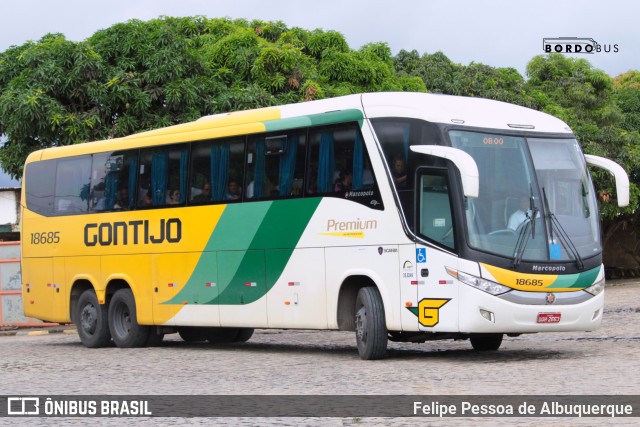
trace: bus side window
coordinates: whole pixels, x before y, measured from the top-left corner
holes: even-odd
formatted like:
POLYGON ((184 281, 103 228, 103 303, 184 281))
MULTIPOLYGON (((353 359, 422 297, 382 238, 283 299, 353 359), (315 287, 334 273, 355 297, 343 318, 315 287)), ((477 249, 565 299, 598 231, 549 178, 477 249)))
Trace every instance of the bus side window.
POLYGON ((429 240, 433 241, 450 249, 455 249, 455 232, 451 208, 450 193, 446 171, 437 171, 437 172, 421 174, 419 182, 420 187, 418 213, 418 233, 429 240))
POLYGON ((244 161, 244 136, 196 143, 192 146, 191 176, 190 192, 189 201, 193 204, 197 204, 232 201, 241 199, 242 180, 244 161))
POLYGON ((189 149, 186 144, 143 150, 140 157, 139 181, 143 186, 138 197, 138 207, 152 207, 185 205, 187 190, 188 158, 189 149), (143 187, 148 184, 148 188, 143 187))
POLYGON ((251 137, 248 143, 247 166, 247 176, 246 197, 255 199, 272 198, 282 198, 302 195, 306 138, 304 133, 300 131, 288 131, 251 137))
POLYGON ((49 216, 53 214, 54 197, 55 187, 55 177, 57 165, 57 160, 46 160, 44 161, 30 163, 26 166, 25 179, 26 200, 27 208, 32 211, 42 215, 49 216))
POLYGON ((137 150, 119 151, 95 154, 92 159, 91 188, 89 196, 89 211, 96 212, 114 210, 129 210, 134 208, 136 174, 138 161, 137 150))
POLYGON ((309 148, 310 154, 307 183, 307 195, 320 194, 326 196, 344 197, 382 210, 382 204, 377 189, 376 183, 361 132, 355 124, 350 123, 331 127, 311 129, 309 140, 310 144, 309 148), (366 195, 360 197, 359 192, 366 195))
POLYGON ((91 162, 91 156, 88 155, 58 160, 55 183, 54 212, 58 215, 65 215, 85 212, 88 211, 91 162))

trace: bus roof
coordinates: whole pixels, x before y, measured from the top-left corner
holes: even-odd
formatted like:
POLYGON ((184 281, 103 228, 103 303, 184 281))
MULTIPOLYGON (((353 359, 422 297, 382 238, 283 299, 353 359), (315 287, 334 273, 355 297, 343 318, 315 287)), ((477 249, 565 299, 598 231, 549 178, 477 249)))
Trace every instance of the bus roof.
POLYGON ((360 94, 280 106, 206 116, 192 122, 143 132, 120 138, 41 150, 30 154, 26 162, 76 155, 149 146, 264 132, 274 129, 285 129, 285 123, 274 125, 285 118, 287 126, 298 127, 357 119, 381 117, 403 117, 421 119, 432 122, 453 125, 506 130, 527 130, 531 132, 560 133, 571 134, 571 130, 563 121, 542 112, 503 102, 478 98, 420 93, 385 92, 360 94))
POLYGON ((368 93, 362 95, 362 102, 364 106, 365 113, 368 118, 397 116, 417 118, 436 123, 505 130, 528 130, 534 132, 573 134, 571 130, 566 123, 553 116, 539 111, 516 105, 499 101, 480 98, 433 94, 411 93, 368 93))

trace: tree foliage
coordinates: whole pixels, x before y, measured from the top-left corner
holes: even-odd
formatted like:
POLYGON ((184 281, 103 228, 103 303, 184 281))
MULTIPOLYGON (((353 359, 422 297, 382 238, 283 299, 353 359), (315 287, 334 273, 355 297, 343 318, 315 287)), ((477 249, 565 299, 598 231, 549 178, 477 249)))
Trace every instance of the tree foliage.
POLYGON ((0 53, 0 133, 8 139, 0 151, 0 166, 15 178, 20 176, 26 155, 36 149, 122 136, 136 132, 189 121, 204 115, 315 99, 359 92, 397 90, 425 91, 425 86, 419 78, 399 75, 394 71, 391 51, 385 43, 371 43, 358 50, 351 49, 342 35, 334 31, 288 28, 284 23, 192 17, 184 18, 164 17, 148 21, 133 20, 100 30, 83 42, 68 41, 62 34, 48 34, 36 42, 29 42, 0 53))

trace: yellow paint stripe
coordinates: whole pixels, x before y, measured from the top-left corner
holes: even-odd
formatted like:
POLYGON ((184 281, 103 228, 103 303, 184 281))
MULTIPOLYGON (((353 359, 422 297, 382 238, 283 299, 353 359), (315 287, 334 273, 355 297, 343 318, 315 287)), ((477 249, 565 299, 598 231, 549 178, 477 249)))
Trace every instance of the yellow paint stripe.
MULTIPOLYGON (((481 263, 481 264, 494 278, 496 282, 514 289, 526 291, 547 291, 547 288, 557 280, 558 275, 525 274, 525 273, 516 272, 481 263)), ((572 291, 576 291, 573 289, 553 288, 553 292, 572 291)))
POLYGON ((29 162, 38 159, 38 154, 42 155, 41 160, 51 159, 69 156, 88 154, 113 150, 121 150, 133 148, 132 144, 135 140, 135 147, 142 148, 159 144, 165 144, 185 142, 265 132, 267 127, 261 122, 280 119, 281 115, 278 108, 273 107, 264 109, 233 113, 227 115, 206 117, 193 122, 136 134, 122 138, 58 147, 39 151, 37 155, 29 158, 29 162))
POLYGON ((363 231, 355 231, 351 232, 324 232, 318 233, 319 235, 330 236, 344 237, 353 238, 364 238, 365 234, 363 231))
POLYGON ((128 140, 163 135, 171 135, 209 130, 217 128, 231 127, 265 121, 280 119, 280 109, 272 107, 261 109, 244 111, 219 115, 207 116, 192 122, 136 134, 127 137, 128 140))

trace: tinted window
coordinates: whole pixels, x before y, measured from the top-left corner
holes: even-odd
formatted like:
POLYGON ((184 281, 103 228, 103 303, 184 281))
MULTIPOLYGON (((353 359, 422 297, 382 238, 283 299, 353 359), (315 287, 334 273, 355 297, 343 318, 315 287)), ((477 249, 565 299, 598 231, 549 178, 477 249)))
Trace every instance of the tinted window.
POLYGON ((421 191, 418 194, 418 233, 429 240, 446 247, 450 249, 455 249, 455 231, 451 207, 450 194, 446 170, 423 173, 420 177, 418 184, 421 191))
POLYGON ((192 150, 191 173, 190 202, 195 204, 228 201, 241 200, 243 184, 244 156, 244 137, 237 137, 218 140, 201 142, 193 144, 192 150))
POLYGON ((91 177, 91 189, 89 210, 95 212, 110 210, 130 210, 135 206, 137 165, 138 161, 136 150, 94 154, 93 159, 91 177))
POLYGON ((26 202, 28 209, 39 214, 48 216, 53 213, 55 179, 57 160, 47 160, 28 164, 26 168, 25 179, 26 202))
POLYGON ((351 124, 322 128, 312 129, 309 135, 310 154, 307 175, 306 191, 308 195, 316 195, 342 197, 350 199, 377 209, 382 209, 383 207, 364 142, 359 129, 356 125, 351 124))
POLYGON ((188 165, 188 145, 180 145, 179 146, 159 147, 152 149, 142 150, 140 157, 139 180, 140 186, 138 194, 138 207, 148 207, 175 206, 184 205, 186 200, 188 165))
POLYGON ((304 171, 304 161, 306 137, 303 132, 293 132, 252 136, 248 142, 247 165, 247 176, 246 197, 254 199, 297 196, 302 194, 304 171))
POLYGON ((54 211, 55 215, 63 215, 88 212, 89 204, 90 172, 91 168, 91 156, 80 156, 66 159, 59 159, 57 163, 55 184, 54 211))
POLYGON ((419 164, 420 158, 410 150, 410 145, 442 145, 442 137, 439 128, 434 124, 415 119, 395 118, 385 118, 381 119, 373 119, 372 123, 377 136, 382 146, 383 151, 398 190, 413 188, 412 181, 415 169, 419 164))

